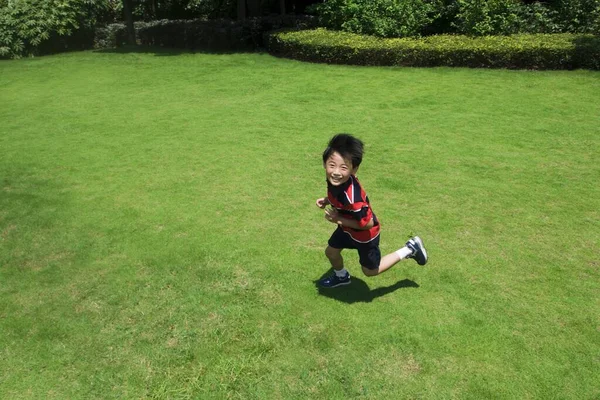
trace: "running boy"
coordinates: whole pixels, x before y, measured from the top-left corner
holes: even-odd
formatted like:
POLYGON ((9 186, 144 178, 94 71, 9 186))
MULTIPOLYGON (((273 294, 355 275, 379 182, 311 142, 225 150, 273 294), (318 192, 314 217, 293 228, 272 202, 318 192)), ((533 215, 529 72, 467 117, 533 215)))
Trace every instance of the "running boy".
POLYGON ((414 258, 419 265, 425 265, 427 261, 427 254, 422 241, 418 236, 413 237, 400 249, 381 258, 379 246, 380 224, 372 210, 368 197, 355 175, 361 163, 363 154, 363 142, 349 134, 338 134, 331 139, 323 154, 323 163, 326 175, 328 190, 327 197, 316 200, 316 205, 320 208, 325 209, 325 218, 338 226, 329 240, 325 253, 334 270, 334 274, 319 281, 320 286, 330 288, 350 284, 350 274, 344 267, 341 251, 345 249, 354 249, 358 250, 360 262, 364 274, 368 276, 375 276, 387 270, 400 261, 407 258, 414 258), (332 207, 326 209, 328 205, 332 207))

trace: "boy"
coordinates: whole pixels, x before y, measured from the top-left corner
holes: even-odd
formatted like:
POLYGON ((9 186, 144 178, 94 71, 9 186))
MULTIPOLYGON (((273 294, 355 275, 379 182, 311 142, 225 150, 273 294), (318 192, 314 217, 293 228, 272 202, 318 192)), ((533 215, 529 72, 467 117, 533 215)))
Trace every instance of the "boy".
POLYGON ((344 267, 341 253, 342 249, 357 249, 363 273, 367 276, 375 276, 385 271, 403 259, 414 258, 419 265, 426 265, 428 257, 422 241, 417 235, 410 239, 405 246, 395 252, 385 255, 382 259, 379 247, 380 224, 372 210, 367 196, 355 175, 361 163, 363 154, 363 142, 349 134, 338 134, 333 137, 323 154, 323 165, 325 170, 328 189, 327 197, 316 199, 316 205, 323 210, 328 204, 332 207, 325 210, 325 218, 338 226, 329 240, 325 253, 334 270, 334 274, 319 281, 320 286, 330 288, 350 284, 350 274, 344 267))

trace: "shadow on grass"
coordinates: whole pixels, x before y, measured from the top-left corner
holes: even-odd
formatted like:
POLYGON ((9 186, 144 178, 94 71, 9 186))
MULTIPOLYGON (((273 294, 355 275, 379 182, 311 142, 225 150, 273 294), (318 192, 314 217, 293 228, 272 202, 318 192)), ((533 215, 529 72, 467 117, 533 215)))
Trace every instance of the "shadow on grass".
POLYGON ((125 54, 134 53, 153 54, 157 56, 177 56, 183 54, 191 54, 195 52, 185 49, 166 48, 155 46, 122 46, 124 47, 111 48, 95 50, 93 51, 97 53, 110 54, 125 54))
POLYGON ((48 267, 59 266, 62 271, 75 257, 83 257, 89 246, 75 246, 69 241, 76 237, 66 230, 72 218, 77 214, 73 212, 72 199, 58 177, 46 178, 44 170, 32 167, 0 162, 0 246, 2 253, 0 257, 0 272, 32 270, 46 270, 54 274, 48 267))
POLYGON ((176 56, 184 54, 194 54, 198 53, 203 54, 224 54, 253 53, 257 53, 257 51, 227 50, 197 49, 190 49, 174 48, 155 46, 150 46, 141 45, 137 46, 124 46, 115 48, 111 48, 94 50, 95 53, 114 54, 128 54, 132 53, 151 54, 161 57, 176 56))
POLYGON ((376 298, 386 295, 402 288, 419 288, 420 286, 414 281, 407 279, 401 280, 390 286, 377 288, 373 290, 370 289, 366 282, 359 278, 353 276, 351 279, 351 284, 334 288, 321 288, 318 283, 320 279, 330 275, 333 271, 329 271, 319 279, 314 281, 314 283, 320 295, 350 304, 358 302, 363 302, 367 303, 372 301, 376 298))

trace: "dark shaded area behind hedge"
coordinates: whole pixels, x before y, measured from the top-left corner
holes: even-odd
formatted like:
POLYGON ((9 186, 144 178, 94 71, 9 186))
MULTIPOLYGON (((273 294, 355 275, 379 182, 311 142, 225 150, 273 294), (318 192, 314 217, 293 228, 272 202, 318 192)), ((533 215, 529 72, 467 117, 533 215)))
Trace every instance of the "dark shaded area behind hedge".
MULTIPOLYGON (((265 34, 270 31, 285 28, 297 29, 314 27, 316 21, 312 17, 287 15, 289 16, 274 16, 249 19, 244 21, 222 20, 165 20, 135 23, 137 43, 141 45, 156 46, 201 51, 226 52, 237 51, 253 51, 265 47, 265 34)), ((95 48, 113 48, 123 46, 126 41, 126 35, 125 24, 113 24, 103 28, 96 29, 95 48)))
POLYGON ((278 32, 270 34, 268 47, 271 54, 305 61, 338 64, 392 66, 432 67, 436 66, 532 69, 600 69, 600 37, 587 34, 525 34, 510 36, 471 37, 456 35, 439 35, 420 38, 385 39, 322 29, 316 29, 293 32, 278 32))
POLYGON ((81 51, 90 49, 95 46, 96 33, 95 29, 86 27, 76 31, 71 35, 59 35, 55 32, 52 32, 47 40, 40 43, 36 49, 36 55, 47 55, 70 51, 81 51))

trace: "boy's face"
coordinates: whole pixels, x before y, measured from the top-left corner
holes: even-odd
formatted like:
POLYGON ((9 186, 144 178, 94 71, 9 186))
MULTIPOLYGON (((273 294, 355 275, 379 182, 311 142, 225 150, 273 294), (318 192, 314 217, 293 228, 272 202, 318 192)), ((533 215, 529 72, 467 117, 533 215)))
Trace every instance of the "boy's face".
POLYGON ((331 156, 327 159, 324 165, 327 180, 334 186, 339 186, 347 182, 351 175, 357 173, 357 168, 353 168, 351 160, 344 159, 338 152, 333 152, 331 156))

